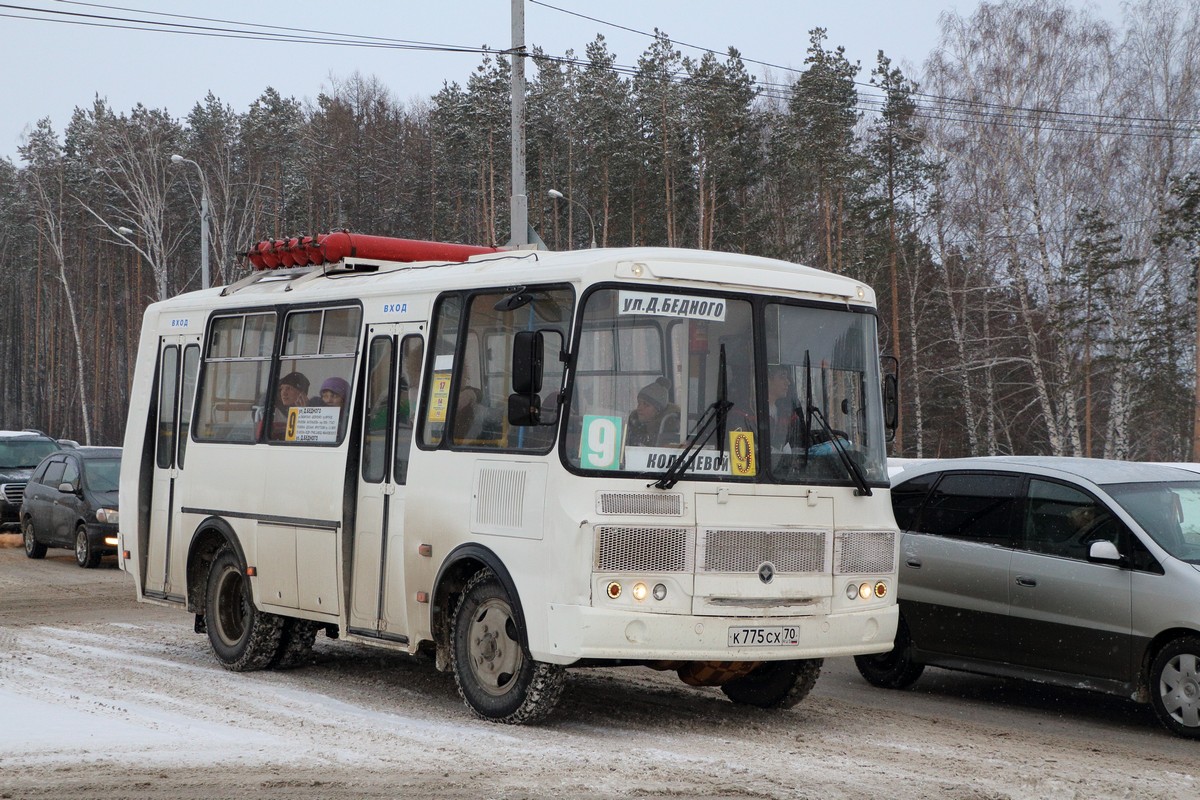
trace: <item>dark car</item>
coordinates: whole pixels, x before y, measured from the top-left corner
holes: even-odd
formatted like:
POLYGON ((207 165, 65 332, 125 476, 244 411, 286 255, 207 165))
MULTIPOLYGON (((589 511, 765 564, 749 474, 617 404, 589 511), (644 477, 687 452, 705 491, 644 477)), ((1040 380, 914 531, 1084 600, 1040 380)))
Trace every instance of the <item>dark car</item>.
POLYGON ((0 529, 17 529, 20 519, 19 513, 26 484, 35 467, 49 454, 61 450, 62 446, 54 439, 38 431, 25 430, 21 431, 0 431, 0 529))
POLYGON ((1001 457, 926 462, 906 469, 893 478, 892 503, 902 535, 898 594, 900 617, 895 646, 889 653, 856 657, 857 668, 870 683, 885 688, 905 688, 917 680, 927 665, 1111 693, 1150 704, 1163 724, 1176 735, 1200 739, 1200 474, 1168 466, 1084 458, 1001 457))
POLYGON ((48 547, 73 548, 79 566, 89 568, 97 566, 103 555, 116 553, 118 532, 118 495, 121 447, 81 447, 55 453, 47 457, 38 465, 26 487, 21 512, 21 522, 26 556, 36 559, 44 557, 48 547))

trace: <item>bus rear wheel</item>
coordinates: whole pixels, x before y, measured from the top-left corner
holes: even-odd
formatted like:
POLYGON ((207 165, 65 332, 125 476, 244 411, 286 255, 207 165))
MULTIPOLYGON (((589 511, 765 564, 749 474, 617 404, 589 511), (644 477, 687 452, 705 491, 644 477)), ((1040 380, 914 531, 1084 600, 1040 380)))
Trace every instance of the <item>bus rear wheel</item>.
POLYGON ((510 724, 532 723, 544 719, 556 705, 563 689, 565 674, 561 666, 535 661, 522 641, 520 625, 511 600, 502 583, 489 568, 475 574, 466 585, 454 616, 452 632, 453 671, 460 696, 476 715, 486 720, 510 724))
POLYGON ((279 649, 284 618, 257 610, 253 603, 248 579, 240 559, 232 549, 225 547, 218 552, 210 569, 206 588, 205 607, 205 624, 211 648, 218 661, 226 668, 235 672, 259 670, 269 665, 279 649))
POLYGON ((731 680, 721 686, 723 693, 734 703, 754 706, 766 709, 788 709, 798 704, 809 694, 818 679, 824 659, 798 660, 766 662, 745 676, 731 680))
POLYGON ((303 666, 311 657, 317 631, 322 627, 320 623, 296 618, 286 618, 282 624, 280 644, 269 665, 273 669, 287 670, 303 666))

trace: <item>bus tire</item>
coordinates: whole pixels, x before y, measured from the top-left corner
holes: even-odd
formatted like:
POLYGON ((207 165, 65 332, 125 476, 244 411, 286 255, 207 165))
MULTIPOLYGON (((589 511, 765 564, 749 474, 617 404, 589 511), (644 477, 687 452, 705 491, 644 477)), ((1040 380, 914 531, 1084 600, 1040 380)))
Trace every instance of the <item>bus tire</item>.
POLYGON ((522 724, 540 721, 552 711, 561 695, 565 680, 565 672, 561 666, 535 661, 521 641, 520 625, 511 600, 502 583, 489 568, 476 573, 466 584, 454 616, 451 634, 452 667, 459 694, 470 709, 482 719, 509 724, 522 724))
POLYGON ((884 653, 855 656, 855 664, 862 677, 875 687, 893 689, 906 689, 917 681, 924 671, 924 665, 913 661, 911 651, 911 640, 906 623, 901 619, 898 625, 893 649, 884 653))
POLYGON ((254 606, 248 579, 238 554, 228 547, 223 547, 215 556, 210 569, 206 586, 205 605, 205 625, 211 648, 217 659, 226 669, 237 672, 259 670, 268 666, 279 650, 283 624, 283 617, 261 611, 254 606))
POLYGON ((304 665, 311 655, 316 633, 323 626, 315 621, 292 618, 285 618, 282 627, 280 644, 268 667, 274 669, 293 669, 304 665))
POLYGON ((794 707, 810 693, 818 678, 823 664, 823 659, 795 660, 765 662, 747 675, 729 681, 721 686, 723 693, 734 703, 753 706, 765 709, 786 709, 794 707))
POLYGON ((22 525, 22 531, 24 550, 27 557, 31 559, 41 559, 45 557, 47 550, 47 545, 37 542, 35 534, 34 526, 31 518, 27 516, 22 525))

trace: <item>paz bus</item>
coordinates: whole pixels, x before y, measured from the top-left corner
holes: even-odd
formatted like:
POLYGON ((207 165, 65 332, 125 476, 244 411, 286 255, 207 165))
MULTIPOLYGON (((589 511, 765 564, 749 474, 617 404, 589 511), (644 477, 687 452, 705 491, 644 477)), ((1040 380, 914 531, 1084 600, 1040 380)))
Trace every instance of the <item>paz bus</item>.
POLYGON ((464 703, 480 718, 513 724, 541 720, 556 706, 568 666, 640 665, 675 672, 687 684, 719 687, 733 702, 766 708, 790 708, 810 692, 825 657, 886 652, 895 636, 898 536, 889 501, 886 442, 895 407, 894 379, 880 367, 873 291, 858 281, 775 259, 682 249, 503 250, 338 233, 256 245, 248 254, 256 269, 241 281, 160 301, 146 309, 133 381, 121 478, 120 566, 134 577, 138 600, 190 612, 220 665, 235 671, 296 667, 309 656, 317 634, 431 657, 437 670, 452 671, 464 703))

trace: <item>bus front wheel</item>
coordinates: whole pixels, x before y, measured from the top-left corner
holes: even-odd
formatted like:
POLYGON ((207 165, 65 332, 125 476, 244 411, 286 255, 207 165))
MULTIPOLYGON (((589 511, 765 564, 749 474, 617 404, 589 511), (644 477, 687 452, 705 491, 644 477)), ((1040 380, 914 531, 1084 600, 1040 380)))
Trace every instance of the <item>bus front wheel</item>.
POLYGON ((800 660, 765 662, 747 675, 729 681, 721 686, 723 693, 734 703, 754 706, 766 709, 785 709, 792 708, 806 697, 815 685, 823 663, 823 659, 800 660))
POLYGON ((565 676, 561 666, 535 661, 523 644, 519 629, 520 621, 514 611, 512 602, 502 583, 489 568, 475 574, 467 583, 454 616, 452 634, 453 671, 460 696, 476 715, 486 720, 511 724, 539 722, 554 708, 562 692, 565 676))
POLYGON ((280 648, 283 618, 257 609, 253 603, 249 582, 240 559, 232 549, 225 547, 218 552, 210 568, 206 589, 205 606, 205 625, 213 654, 224 667, 235 672, 259 670, 268 666, 280 648))

